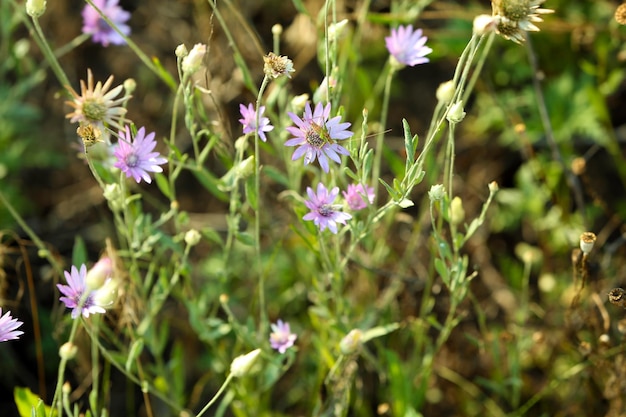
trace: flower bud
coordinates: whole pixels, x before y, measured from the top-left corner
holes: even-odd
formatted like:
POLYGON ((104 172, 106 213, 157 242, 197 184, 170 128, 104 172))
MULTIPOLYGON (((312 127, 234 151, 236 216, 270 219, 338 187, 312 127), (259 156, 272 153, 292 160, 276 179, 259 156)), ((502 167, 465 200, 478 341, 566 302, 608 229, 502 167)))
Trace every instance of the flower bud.
POLYGON ((457 225, 463 222, 465 217, 465 213, 463 208, 462 201, 460 197, 456 196, 452 200, 450 204, 449 212, 450 218, 450 224, 457 225))
POLYGON ((184 44, 181 44, 176 47, 175 52, 176 57, 181 58, 183 58, 187 56, 189 52, 184 44))
POLYGON ((453 80, 450 80, 440 84, 436 91, 436 97, 438 101, 447 104, 453 99, 455 90, 455 86, 453 80))
POLYGON ((497 182, 495 181, 493 181, 489 183, 488 186, 490 193, 494 193, 498 191, 499 190, 499 186, 497 182))
POLYGON ((129 78, 124 81, 123 86, 125 91, 125 95, 128 96, 132 94, 135 91, 136 87, 136 82, 133 78, 129 78))
POLYGON ((46 5, 47 1, 45 0, 26 0, 26 13, 30 16, 34 18, 38 18, 44 13, 46 9, 46 5))
POLYGON ((339 346, 342 354, 347 355, 357 352, 360 348, 362 344, 362 340, 363 332, 358 329, 352 329, 340 342, 339 346))
POLYGON ((117 298, 118 286, 118 280, 114 278, 110 278, 96 291, 95 291, 93 300, 95 304, 104 308, 108 308, 113 305, 113 304, 117 298))
POLYGON ((201 235, 197 230, 193 229, 191 229, 185 233, 184 239, 186 244, 189 246, 194 246, 199 243, 200 239, 201 239, 201 235))
POLYGON ((438 201, 442 200, 444 198, 445 194, 445 188, 443 184, 437 184, 432 186, 431 185, 430 191, 429 189, 428 195, 431 201, 431 202, 438 201))
POLYGON ((252 351, 247 354, 238 356, 232 361, 230 369, 231 375, 235 377, 241 377, 247 374, 250 370, 252 366, 261 352, 261 349, 257 349, 252 351))
POLYGON ((282 34, 283 30, 283 26, 279 24, 274 24, 271 29, 272 34, 275 36, 279 36, 282 34))
POLYGON ((475 17, 473 23, 473 31, 475 35, 481 36, 492 31, 496 29, 497 23, 497 19, 490 15, 482 14, 475 17))
POLYGON ((461 99, 451 106, 446 117, 448 121, 452 124, 456 124, 461 122, 464 118, 466 114, 463 108, 463 103, 461 99))
POLYGON ((342 20, 330 25, 328 28, 328 37, 331 42, 340 39, 348 23, 348 19, 344 19, 342 20))
POLYGON ((183 73, 190 75, 194 73, 199 70, 202 65, 202 62, 206 53, 207 49, 206 44, 199 44, 194 45, 194 46, 187 56, 184 57, 182 61, 182 69, 183 73))
POLYGON ((59 356, 63 359, 67 361, 73 359, 76 355, 78 350, 77 346, 70 342, 66 342, 60 347, 59 352, 59 356))
POLYGON ((109 203, 111 208, 115 211, 118 211, 124 208, 124 200, 121 188, 117 183, 106 184, 103 193, 103 195, 109 203))
POLYGON ((106 281, 108 279, 112 276, 113 272, 113 267, 112 262, 110 258, 105 256, 98 261, 87 273, 86 277, 85 282, 87 289, 92 290, 96 290, 102 287, 106 281))

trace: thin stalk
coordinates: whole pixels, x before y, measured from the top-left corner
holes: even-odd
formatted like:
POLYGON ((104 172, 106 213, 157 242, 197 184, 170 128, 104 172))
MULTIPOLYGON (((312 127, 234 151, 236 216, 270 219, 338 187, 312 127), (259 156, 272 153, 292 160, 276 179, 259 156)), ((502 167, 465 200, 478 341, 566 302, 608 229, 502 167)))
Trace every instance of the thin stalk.
MULTIPOLYGON (((382 156, 388 109, 389 105, 391 84, 395 72, 395 68, 392 64, 387 75, 383 96, 380 125, 381 123, 380 131, 376 139, 375 155, 374 156, 372 176, 372 184, 378 184, 380 175, 382 156)), ((378 192, 374 194, 378 197, 378 192)), ((376 204, 375 200, 374 204, 376 204)))

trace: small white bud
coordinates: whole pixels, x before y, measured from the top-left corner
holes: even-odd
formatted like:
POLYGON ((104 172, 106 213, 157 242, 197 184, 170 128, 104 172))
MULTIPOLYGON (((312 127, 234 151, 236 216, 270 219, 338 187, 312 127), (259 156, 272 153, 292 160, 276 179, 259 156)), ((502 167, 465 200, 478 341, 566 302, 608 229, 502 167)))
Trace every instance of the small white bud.
POLYGON ((232 361, 230 369, 232 376, 237 377, 241 377, 247 374, 250 370, 252 366, 261 352, 261 349, 257 349, 244 355, 241 355, 237 357, 232 361))
POLYGON ((46 8, 47 0, 26 0, 26 11, 28 15, 34 18, 38 18, 45 12, 46 8))
POLYGON ((341 37, 348 23, 348 19, 344 19, 340 21, 330 25, 328 28, 328 35, 330 42, 335 41, 341 37))
POLYGON ((357 352, 360 348, 362 344, 362 340, 363 332, 358 329, 352 329, 340 342, 340 350, 342 354, 347 355, 357 352))
POLYGON ((463 103, 461 99, 451 106, 446 117, 449 122, 453 124, 460 123, 464 118, 466 114, 463 108, 463 103))
POLYGON ((118 286, 118 280, 114 278, 110 278, 95 292, 93 300, 95 304, 104 308, 108 308, 111 307, 117 298, 118 286))
POLYGON ((182 69, 183 73, 190 75, 194 73, 199 70, 202 65, 203 60, 207 50, 206 44, 199 44, 194 45, 194 46, 187 56, 184 57, 182 63, 182 69))
POLYGON ((86 277, 85 282, 87 289, 92 290, 96 290, 102 287, 106 281, 108 279, 112 276, 113 272, 113 267, 112 262, 110 258, 105 256, 98 261, 87 273, 86 277))
POLYGON ((125 92, 126 95, 130 95, 135 91, 136 87, 136 82, 133 78, 129 78, 124 81, 123 85, 125 92))
POLYGON ((461 199, 458 195, 451 200, 450 207, 449 206, 450 224, 457 225, 463 222, 465 217, 465 214, 461 199))
POLYGON ((185 45, 186 44, 181 44, 176 47, 175 52, 176 57, 181 58, 183 58, 187 56, 189 52, 188 51, 185 45))
POLYGON ((70 342, 65 342, 59 349, 59 355, 62 359, 69 360, 73 359, 76 355, 78 351, 78 347, 72 343, 70 342))
POLYGON ((495 181, 493 181, 489 183, 488 186, 490 193, 494 193, 498 191, 499 190, 499 186, 497 182, 495 181))
POLYGON ((275 36, 279 36, 282 34, 283 30, 283 26, 279 24, 274 24, 271 29, 273 35, 275 36))
POLYGON ((496 28, 497 24, 497 19, 495 19, 493 15, 482 14, 475 17, 473 23, 473 31, 476 35, 481 36, 492 31, 496 28))
POLYGON ((186 232, 184 237, 185 243, 189 246, 194 246, 199 243, 200 239, 201 239, 201 235, 198 231, 194 229, 191 229, 186 232))
POLYGON ((447 104, 453 99, 455 90, 455 86, 453 80, 450 80, 440 84, 436 91, 436 97, 438 101, 447 104))
POLYGON ((445 187, 441 184, 432 185, 428 193, 430 200, 434 202, 434 201, 438 201, 443 199, 445 195, 445 187))

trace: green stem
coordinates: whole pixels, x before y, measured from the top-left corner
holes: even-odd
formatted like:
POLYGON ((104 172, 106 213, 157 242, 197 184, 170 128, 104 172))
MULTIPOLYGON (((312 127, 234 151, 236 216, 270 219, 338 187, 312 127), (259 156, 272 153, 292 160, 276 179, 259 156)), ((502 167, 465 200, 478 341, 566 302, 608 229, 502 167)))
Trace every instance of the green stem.
POLYGON ((196 416, 197 417, 201 417, 215 402, 221 395, 227 387, 233 378, 232 374, 229 374, 228 376, 218 391, 213 397, 205 406, 196 416))
MULTIPOLYGON (((383 96, 382 108, 381 112, 380 131, 376 139, 376 145, 373 165, 372 180, 372 184, 378 184, 380 175, 383 148, 388 109, 390 97, 391 82, 396 71, 394 65, 391 65, 385 82, 385 86, 383 96)), ((378 193, 375 194, 377 197, 378 193)), ((375 200, 374 204, 376 204, 375 200)))

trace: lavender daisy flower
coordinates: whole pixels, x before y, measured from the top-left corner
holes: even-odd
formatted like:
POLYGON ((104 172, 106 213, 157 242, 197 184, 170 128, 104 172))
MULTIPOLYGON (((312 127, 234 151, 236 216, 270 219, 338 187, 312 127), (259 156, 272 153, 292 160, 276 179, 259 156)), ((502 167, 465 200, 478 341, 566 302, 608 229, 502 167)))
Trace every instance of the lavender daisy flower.
POLYGON ((391 35, 385 38, 386 46, 391 56, 401 64, 405 65, 412 66, 429 62, 429 59, 424 57, 428 54, 432 52, 432 49, 426 46, 427 37, 422 35, 422 30, 418 29, 414 31, 412 25, 405 26, 400 26, 396 29, 391 29, 391 35))
POLYGON ((316 105, 314 113, 311 109, 310 103, 307 103, 304 114, 302 119, 289 111, 288 114, 297 127, 293 126, 285 128, 295 137, 286 142, 285 146, 298 146, 292 156, 292 161, 304 156, 305 165, 309 164, 317 158, 323 170, 329 172, 328 158, 341 164, 340 154, 349 156, 349 151, 334 141, 343 140, 351 137, 354 133, 348 130, 351 124, 347 122, 340 123, 341 117, 339 116, 329 119, 331 107, 330 102, 324 107, 320 102, 316 105))
POLYGON ((0 342, 3 342, 11 340, 17 340, 24 332, 16 330, 24 323, 12 317, 10 311, 7 311, 2 317, 2 308, 0 308, 0 342))
POLYGON ((352 218, 350 214, 337 210, 336 206, 332 205, 339 192, 339 187, 334 187, 329 193, 326 187, 320 182, 317 187, 317 195, 311 187, 307 187, 307 193, 310 200, 306 200, 305 204, 311 211, 302 217, 305 220, 313 220, 315 225, 319 227, 321 232, 327 228, 333 233, 337 234, 337 223, 346 224, 346 221, 352 218))
POLYGON ((151 183, 151 178, 148 172, 162 172, 163 170, 159 165, 166 163, 167 159, 163 157, 157 152, 153 152, 156 145, 155 136, 155 132, 145 135, 145 128, 141 126, 133 140, 129 127, 126 125, 126 132, 120 132, 120 139, 114 151, 114 155, 117 160, 114 165, 125 173, 127 178, 132 176, 138 184, 143 179, 146 183, 151 183))
MULTIPOLYGON (((123 37, 104 21, 95 8, 87 4, 82 12, 83 20, 82 32, 91 35, 93 42, 99 43, 106 48, 109 44, 122 45, 126 43, 123 37)), ((115 26, 126 36, 130 35, 131 29, 126 23, 130 18, 131 14, 123 9, 118 5, 119 0, 93 0, 93 4, 102 11, 115 26)))
POLYGON ((270 343, 272 348, 278 350, 281 354, 285 353, 287 349, 294 345, 297 335, 292 333, 291 332, 289 323, 283 321, 279 319, 276 324, 271 324, 272 333, 270 335, 270 343))
POLYGON ((267 139, 265 133, 273 130, 274 128, 270 123, 269 118, 262 116, 266 106, 260 106, 259 119, 259 128, 256 127, 256 112, 252 103, 250 103, 247 107, 240 103, 240 112, 243 118, 238 120, 243 126, 243 133, 246 134, 253 133, 256 129, 260 138, 265 142, 267 139))
POLYGON ((356 211, 360 210, 367 207, 368 203, 373 204, 375 196, 373 187, 364 186, 363 184, 349 184, 347 190, 348 191, 342 191, 343 195, 351 210, 356 211))
POLYGON ((76 319, 81 313, 86 319, 90 314, 101 313, 105 313, 105 309, 94 301, 97 291, 88 291, 86 288, 86 282, 87 269, 85 264, 82 264, 79 271, 75 266, 71 266, 71 272, 63 271, 68 285, 57 284, 58 289, 63 295, 60 299, 67 307, 72 309, 71 318, 76 319))

